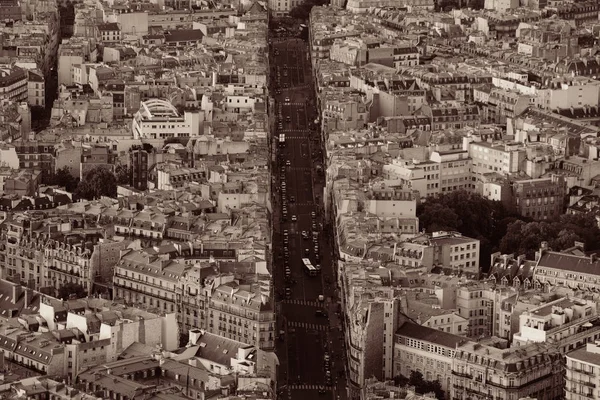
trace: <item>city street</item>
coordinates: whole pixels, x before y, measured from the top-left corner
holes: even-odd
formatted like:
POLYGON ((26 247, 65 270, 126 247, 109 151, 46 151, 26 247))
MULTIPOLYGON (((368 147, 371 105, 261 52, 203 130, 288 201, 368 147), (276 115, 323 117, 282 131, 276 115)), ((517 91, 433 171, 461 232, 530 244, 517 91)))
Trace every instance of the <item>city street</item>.
POLYGON ((297 38, 274 43, 270 50, 271 81, 269 91, 275 95, 275 107, 270 111, 274 115, 276 131, 272 138, 276 152, 276 161, 272 171, 275 176, 273 188, 274 258, 273 270, 277 305, 279 338, 277 352, 280 362, 279 399, 347 399, 343 355, 343 341, 339 340, 341 329, 341 319, 335 316, 338 302, 332 260, 333 252, 331 241, 325 233, 322 201, 324 182, 320 137, 315 119, 318 115, 316 110, 307 44, 297 38), (308 259, 315 270, 308 268, 302 259, 308 259))

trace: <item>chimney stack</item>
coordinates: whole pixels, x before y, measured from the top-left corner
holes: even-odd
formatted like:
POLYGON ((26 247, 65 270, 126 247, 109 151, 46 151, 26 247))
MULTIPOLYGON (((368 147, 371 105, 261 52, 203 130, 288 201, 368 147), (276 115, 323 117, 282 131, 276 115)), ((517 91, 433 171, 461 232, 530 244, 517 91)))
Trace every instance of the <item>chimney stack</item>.
POLYGON ((28 308, 31 303, 33 296, 33 290, 29 288, 27 288, 25 289, 24 298, 24 308, 28 308))
POLYGON ((12 289, 12 300, 13 304, 16 304, 18 301, 21 295, 22 291, 22 287, 18 284, 14 283, 12 289))

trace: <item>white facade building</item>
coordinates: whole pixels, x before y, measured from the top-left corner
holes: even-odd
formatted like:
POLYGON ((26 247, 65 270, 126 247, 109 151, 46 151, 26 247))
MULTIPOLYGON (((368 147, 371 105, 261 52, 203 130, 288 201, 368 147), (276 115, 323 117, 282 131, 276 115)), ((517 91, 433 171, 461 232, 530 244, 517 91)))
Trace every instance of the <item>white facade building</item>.
POLYGON ((135 115, 133 119, 132 126, 133 134, 135 139, 154 139, 183 138, 199 136, 201 123, 203 114, 199 112, 191 112, 185 111, 183 115, 180 115, 176 108, 168 101, 159 99, 152 99, 140 103, 140 109, 135 115))

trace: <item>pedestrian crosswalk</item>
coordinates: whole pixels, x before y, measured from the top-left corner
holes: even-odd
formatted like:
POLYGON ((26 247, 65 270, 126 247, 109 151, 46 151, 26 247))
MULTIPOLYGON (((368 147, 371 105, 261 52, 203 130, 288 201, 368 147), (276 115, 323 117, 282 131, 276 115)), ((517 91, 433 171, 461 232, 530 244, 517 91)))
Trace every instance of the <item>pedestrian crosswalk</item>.
POLYGON ((284 105, 289 106, 306 106, 306 103, 300 102, 287 102, 285 103, 284 104, 284 105))
POLYGON ((286 134, 286 140, 307 140, 311 138, 308 136, 287 136, 286 134))
POLYGON ((301 322, 293 321, 288 321, 287 324, 289 327, 300 328, 308 330, 319 331, 327 331, 328 326, 326 325, 322 325, 318 324, 301 322))
POLYGON ((331 388, 327 386, 321 385, 320 385, 300 384, 302 385, 290 385, 289 388, 291 390, 331 390, 331 388))
POLYGON ((318 301, 302 300, 295 299, 291 299, 289 300, 285 300, 282 302, 289 304, 317 307, 322 307, 323 303, 319 303, 318 301))

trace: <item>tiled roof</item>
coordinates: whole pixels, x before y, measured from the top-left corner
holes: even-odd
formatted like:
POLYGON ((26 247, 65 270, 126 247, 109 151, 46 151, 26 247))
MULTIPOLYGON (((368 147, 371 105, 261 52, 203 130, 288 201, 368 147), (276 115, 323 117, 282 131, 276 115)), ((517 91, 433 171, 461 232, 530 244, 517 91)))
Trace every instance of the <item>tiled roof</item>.
POLYGON ((427 327, 411 322, 406 322, 400 326, 396 332, 397 335, 424 341, 455 349, 457 345, 465 340, 465 338, 435 329, 427 327))
POLYGON ((578 273, 593 274, 600 275, 600 259, 593 259, 590 257, 575 256, 573 255, 549 251, 545 251, 542 255, 535 270, 539 268, 550 268, 569 271, 578 273))

